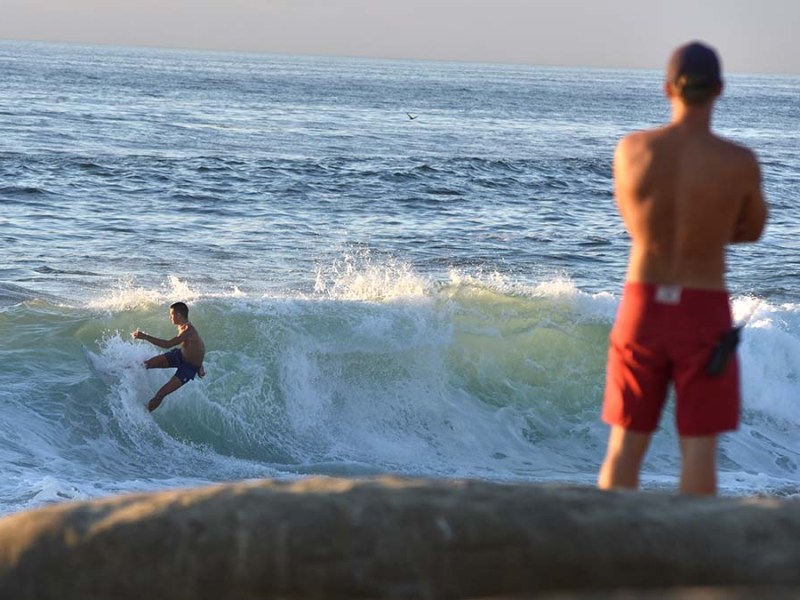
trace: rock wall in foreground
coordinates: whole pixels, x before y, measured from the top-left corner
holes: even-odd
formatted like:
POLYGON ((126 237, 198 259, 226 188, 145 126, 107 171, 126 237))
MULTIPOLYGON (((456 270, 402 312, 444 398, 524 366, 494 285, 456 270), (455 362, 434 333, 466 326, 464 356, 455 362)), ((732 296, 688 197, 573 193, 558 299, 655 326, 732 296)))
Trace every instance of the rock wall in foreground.
POLYGON ((382 479, 366 480, 314 478, 292 483, 261 481, 118 497, 83 503, 61 504, 0 519, 0 599, 185 599, 244 600, 261 598, 467 598, 538 595, 547 592, 688 586, 800 586, 800 502, 774 499, 700 499, 651 493, 602 492, 594 489, 535 485, 505 485, 474 481, 382 479))

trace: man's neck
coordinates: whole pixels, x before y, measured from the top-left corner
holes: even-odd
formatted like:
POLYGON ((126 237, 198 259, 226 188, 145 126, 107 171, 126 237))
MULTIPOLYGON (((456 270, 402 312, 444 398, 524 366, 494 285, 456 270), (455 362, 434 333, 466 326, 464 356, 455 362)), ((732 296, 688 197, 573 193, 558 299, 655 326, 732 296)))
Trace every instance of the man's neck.
POLYGON ((689 105, 681 101, 673 101, 672 106, 672 124, 688 128, 694 130, 710 131, 712 118, 713 107, 713 103, 700 106, 689 105))

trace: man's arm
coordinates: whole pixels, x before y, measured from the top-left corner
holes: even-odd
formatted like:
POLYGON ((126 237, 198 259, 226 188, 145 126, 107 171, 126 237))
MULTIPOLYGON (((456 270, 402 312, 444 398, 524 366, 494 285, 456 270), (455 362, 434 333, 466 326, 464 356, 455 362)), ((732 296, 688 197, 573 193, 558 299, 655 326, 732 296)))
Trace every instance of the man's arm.
POLYGON ((761 179, 760 168, 754 155, 750 154, 748 163, 746 167, 747 179, 749 189, 743 204, 730 243, 744 243, 753 242, 759 239, 763 231, 766 222, 768 211, 766 203, 761 190, 761 179))
POLYGON ((137 330, 132 333, 133 339, 142 339, 162 348, 167 349, 171 348, 183 342, 186 333, 177 336, 169 340, 166 340, 152 336, 143 332, 137 330))
POLYGON ((615 203, 621 218, 629 234, 631 234, 630 211, 630 202, 637 196, 636 183, 636 174, 641 172, 643 159, 642 149, 646 147, 647 139, 644 133, 636 131, 628 134, 619 141, 615 149, 613 160, 613 187, 615 203))
POLYGON ((623 166, 626 159, 626 153, 625 146, 626 138, 624 138, 617 143, 613 157, 612 171, 613 173, 613 193, 615 202, 620 215, 624 219, 624 206, 620 201, 623 186, 624 176, 624 171, 623 166))

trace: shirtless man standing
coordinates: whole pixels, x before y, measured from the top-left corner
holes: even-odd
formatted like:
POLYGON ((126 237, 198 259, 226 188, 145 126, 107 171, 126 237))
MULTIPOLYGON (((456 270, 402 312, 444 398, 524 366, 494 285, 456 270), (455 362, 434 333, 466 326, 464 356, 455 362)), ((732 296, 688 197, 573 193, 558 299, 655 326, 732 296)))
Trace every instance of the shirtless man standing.
POLYGON ((137 329, 132 334, 133 339, 142 339, 164 349, 172 348, 180 343, 180 347, 146 360, 144 364, 147 369, 156 368, 177 368, 174 376, 158 390, 156 394, 147 405, 150 412, 154 411, 161 403, 165 396, 176 390, 197 375, 203 377, 205 373, 203 366, 205 351, 205 344, 196 329, 188 320, 188 306, 181 301, 170 305, 170 320, 177 327, 178 335, 169 340, 165 340, 151 336, 137 329))
POLYGON ((611 428, 607 453, 597 481, 600 488, 638 488, 640 467, 653 433, 657 427, 670 380, 676 391, 676 424, 680 439, 681 464, 680 491, 687 494, 715 495, 717 434, 738 428, 740 403, 738 364, 734 353, 719 375, 706 372, 714 347, 733 326, 725 280, 725 245, 756 241, 761 235, 768 211, 761 190, 760 168, 753 152, 711 133, 713 104, 723 89, 719 61, 714 50, 700 43, 690 43, 675 50, 668 65, 665 92, 672 105, 672 120, 668 125, 649 131, 631 133, 621 140, 613 157, 616 204, 632 241, 624 291, 610 341, 602 418, 611 428))

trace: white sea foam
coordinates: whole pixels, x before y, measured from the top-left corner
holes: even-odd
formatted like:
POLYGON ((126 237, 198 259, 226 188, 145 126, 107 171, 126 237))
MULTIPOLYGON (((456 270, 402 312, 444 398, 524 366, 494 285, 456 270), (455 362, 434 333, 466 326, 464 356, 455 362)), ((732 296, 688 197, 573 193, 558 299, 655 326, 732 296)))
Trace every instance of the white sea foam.
MULTIPOLYGON (((172 372, 143 369, 142 361, 162 350, 130 337, 131 311, 165 338, 172 329, 163 312, 162 293, 132 290, 103 308, 108 315, 97 321, 97 303, 83 310, 82 340, 96 355, 96 367, 110 378, 92 376, 78 351, 66 368, 86 375, 79 388, 59 393, 58 377, 39 381, 38 389, 51 390, 45 403, 9 404, 8 426, 28 431, 24 447, 8 433, 2 441, 9 483, 0 493, 12 509, 73 498, 81 499, 128 490, 155 489, 246 477, 395 472, 416 475, 592 483, 605 448, 607 429, 599 420, 607 337, 618 299, 610 294, 586 294, 564 279, 523 286, 500 274, 452 273, 445 282, 434 282, 406 267, 370 263, 361 275, 351 270, 314 295, 208 297, 191 285, 194 317, 207 342, 206 379, 193 381, 168 397, 156 413, 148 414, 144 405, 172 372), (54 428, 48 415, 66 411, 60 427, 54 428), (416 283, 401 293, 394 275, 416 283), (61 458, 69 447, 72 460, 61 458)), ((740 350, 744 399, 742 430, 722 437, 720 485, 724 493, 795 493, 800 459, 795 433, 800 423, 795 393, 800 369, 800 312, 797 305, 762 302, 746 297, 732 301, 737 319, 753 312, 744 330, 740 350)), ((647 457, 642 479, 646 487, 674 486, 680 460, 669 406, 647 457)), ((18 323, 8 322, 11 346, 36 317, 18 313, 18 323)), ((75 320, 75 309, 53 309, 49 328, 75 320)), ((62 337, 51 351, 71 340, 62 337)))

